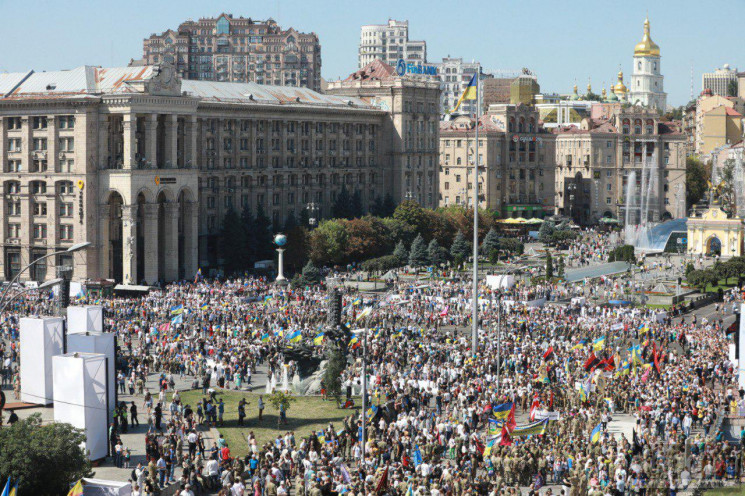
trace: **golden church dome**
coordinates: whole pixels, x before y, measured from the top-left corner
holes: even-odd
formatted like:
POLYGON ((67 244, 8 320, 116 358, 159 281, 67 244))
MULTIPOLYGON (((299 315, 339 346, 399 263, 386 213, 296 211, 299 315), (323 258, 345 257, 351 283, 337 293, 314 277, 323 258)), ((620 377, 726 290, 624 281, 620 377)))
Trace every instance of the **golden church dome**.
POLYGON ((624 85, 623 80, 623 72, 619 70, 618 77, 618 82, 612 87, 612 91, 616 94, 621 94, 625 95, 626 94, 628 90, 626 86, 624 85))
POLYGON ((645 19, 644 26, 644 35, 642 41, 635 46, 634 56, 660 56, 660 49, 658 45, 652 41, 650 33, 650 24, 648 19, 645 19))

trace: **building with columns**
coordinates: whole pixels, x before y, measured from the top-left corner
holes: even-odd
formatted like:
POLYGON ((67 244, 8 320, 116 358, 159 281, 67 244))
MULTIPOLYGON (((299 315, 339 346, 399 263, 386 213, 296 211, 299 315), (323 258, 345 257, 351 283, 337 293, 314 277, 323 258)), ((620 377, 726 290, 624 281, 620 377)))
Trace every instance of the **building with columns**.
MULTIPOLYGON (((556 169, 555 184, 557 213, 571 217, 579 225, 593 224, 603 217, 611 217, 623 222, 625 218, 627 181, 631 172, 635 171, 637 193, 642 185, 642 169, 653 169, 652 182, 657 184, 649 209, 650 221, 686 217, 685 203, 686 138, 677 122, 661 122, 655 110, 638 107, 627 107, 615 110, 609 119, 583 119, 579 126, 563 126, 556 129, 556 169)), ((638 217, 638 212, 631 212, 632 216, 638 217)))
POLYGON ((259 84, 306 87, 318 91, 321 86, 321 46, 316 33, 302 33, 292 28, 282 29, 272 18, 265 21, 239 17, 224 13, 215 18, 202 18, 197 21, 189 20, 180 24, 176 30, 168 30, 160 34, 153 34, 143 41, 143 58, 141 63, 148 65, 173 65, 178 75, 186 79, 215 81, 254 82, 259 84))
POLYGON ((438 203, 437 179, 440 107, 440 83, 426 78, 414 76, 398 77, 393 67, 378 60, 374 60, 366 66, 343 80, 328 82, 326 94, 347 98, 358 98, 385 112, 387 116, 384 132, 388 145, 391 170, 393 175, 390 191, 396 203, 410 198, 427 208, 435 208, 438 203))
POLYGON ((318 204, 321 217, 327 213, 343 185, 351 192, 360 191, 365 208, 394 188, 389 149, 392 129, 388 112, 355 98, 321 95, 308 89, 265 86, 249 83, 222 83, 180 80, 170 66, 149 66, 106 69, 86 66, 66 71, 0 74, 0 155, 3 202, 0 212, 0 273, 8 280, 32 260, 87 240, 92 246, 74 254, 50 258, 22 279, 54 279, 57 265, 72 265, 75 280, 108 278, 127 283, 166 281, 193 277, 198 268, 217 267, 217 238, 224 215, 229 209, 262 208, 276 226, 292 215, 297 216, 309 201, 318 204))
MULTIPOLYGON (((505 217, 541 218, 554 213, 554 148, 555 136, 539 125, 538 111, 533 107, 522 105, 496 104, 490 106, 489 112, 481 117, 479 137, 479 207, 489 209, 505 217)), ((475 150, 474 117, 461 116, 440 123, 439 206, 460 205, 471 207, 473 203, 473 170, 475 150)))

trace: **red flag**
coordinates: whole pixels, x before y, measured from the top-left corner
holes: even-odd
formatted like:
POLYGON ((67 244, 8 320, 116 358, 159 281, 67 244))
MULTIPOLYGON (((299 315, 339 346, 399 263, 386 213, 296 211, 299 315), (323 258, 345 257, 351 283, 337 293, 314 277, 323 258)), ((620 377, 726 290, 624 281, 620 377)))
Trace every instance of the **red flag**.
POLYGON ((449 307, 450 306, 446 306, 440 313, 440 317, 444 317, 448 315, 449 307))
POLYGON ((654 365, 656 369, 658 374, 661 374, 661 371, 659 361, 659 352, 657 348, 655 343, 653 346, 653 353, 654 365))
POLYGON ((516 426, 515 413, 515 403, 513 402, 511 410, 509 415, 505 422, 504 426, 508 428, 511 432, 516 426))
POLYGON ((512 441, 509 432, 506 425, 505 424, 502 428, 501 435, 500 446, 510 446, 512 445, 512 441))
POLYGON ((378 494, 383 493, 387 486, 388 471, 388 467, 386 465, 386 467, 375 490, 376 494, 378 494))
POLYGON ((598 364, 599 363, 599 359, 595 356, 594 351, 593 351, 585 362, 584 367, 586 371, 590 371, 595 368, 598 364))
POLYGON ((540 405, 540 401, 537 394, 534 397, 531 407, 530 412, 530 419, 532 423, 535 419, 535 415, 540 405))
POLYGON ((553 411, 554 395, 554 391, 552 390, 550 394, 549 409, 551 411, 553 411))
POLYGON ((479 453, 483 455, 485 448, 484 444, 475 436, 473 438, 476 448, 479 452, 479 453))
POLYGON ((551 345, 546 351, 543 356, 544 361, 545 360, 549 358, 554 352, 553 348, 551 345))
POLYGON ((599 367, 606 371, 610 371, 614 370, 615 366, 614 362, 612 357, 610 357, 606 359, 599 362, 598 361, 597 367, 599 367))

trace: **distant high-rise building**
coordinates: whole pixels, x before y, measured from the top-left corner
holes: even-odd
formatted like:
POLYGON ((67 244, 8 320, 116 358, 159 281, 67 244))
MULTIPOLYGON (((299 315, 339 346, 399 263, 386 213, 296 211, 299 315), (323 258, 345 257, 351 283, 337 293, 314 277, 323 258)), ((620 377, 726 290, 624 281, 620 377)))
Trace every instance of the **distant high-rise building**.
POLYGON ((361 34, 358 58, 358 65, 361 70, 373 61, 377 59, 395 67, 396 63, 400 59, 410 62, 422 64, 426 62, 426 41, 410 41, 408 37, 408 21, 389 20, 386 25, 365 25, 361 27, 361 34))
MULTIPOLYGON (((444 113, 450 112, 454 107, 474 74, 480 72, 481 65, 477 62, 464 62, 462 58, 455 58, 447 57, 442 59, 442 62, 435 64, 438 68, 438 76, 441 83, 441 112, 444 113)), ((475 114, 477 107, 477 102, 474 100, 464 100, 458 110, 458 113, 475 114)), ((479 93, 479 104, 483 104, 483 99, 484 93, 482 89, 479 93)))
POLYGON ((485 79, 482 85, 483 101, 484 109, 488 109, 491 104, 505 104, 510 103, 510 86, 515 77, 495 77, 493 78, 485 79))
POLYGON ((301 33, 292 28, 283 31, 274 20, 260 21, 244 17, 235 18, 230 14, 222 14, 216 18, 203 18, 196 21, 189 20, 181 24, 176 31, 170 29, 159 35, 153 34, 143 42, 143 64, 172 64, 183 79, 237 82, 252 82, 269 85, 306 87, 318 91, 321 85, 321 47, 316 33, 301 33))
POLYGON ((737 96, 737 71, 733 69, 726 63, 721 69, 717 69, 713 72, 709 73, 704 73, 702 76, 702 90, 711 90, 712 94, 726 97, 731 96, 737 96), (734 91, 730 91, 730 86, 734 81, 734 91))
POLYGON ((511 81, 510 88, 510 104, 518 104, 533 105, 535 102, 535 97, 540 91, 540 87, 537 81, 537 77, 528 70, 523 68, 523 74, 511 81))
POLYGON ((651 39, 649 19, 645 19, 644 26, 644 33, 642 41, 635 46, 634 55, 634 64, 628 98, 629 103, 656 109, 661 112, 666 112, 666 94, 663 89, 663 79, 660 66, 660 47, 651 39))

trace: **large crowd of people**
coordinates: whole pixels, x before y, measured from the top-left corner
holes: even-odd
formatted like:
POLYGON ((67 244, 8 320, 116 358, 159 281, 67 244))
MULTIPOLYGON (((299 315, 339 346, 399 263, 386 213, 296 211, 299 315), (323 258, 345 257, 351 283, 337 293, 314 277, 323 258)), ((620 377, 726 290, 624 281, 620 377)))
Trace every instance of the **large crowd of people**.
MULTIPOLYGON (((186 282, 169 285, 139 298, 102 297, 106 329, 119 335, 118 387, 142 400, 118 404, 109 434, 116 465, 130 471, 135 496, 156 495, 165 484, 176 483, 182 496, 216 493, 230 495, 412 494, 416 495, 519 494, 522 486, 534 494, 601 495, 672 494, 698 480, 741 480, 745 453, 739 439, 732 441, 720 424, 725 413, 745 414, 745 399, 737 384, 737 367, 730 361, 724 320, 742 298, 738 289, 726 294, 727 303, 712 321, 646 309, 608 306, 606 301, 639 289, 626 275, 577 284, 519 281, 511 288, 480 287, 480 330, 477 349, 471 348, 471 290, 470 281, 400 279, 374 301, 350 287, 343 287, 343 318, 351 337, 367 332, 368 412, 352 408, 344 422, 302 438, 280 430, 275 441, 261 445, 246 426, 247 456, 236 456, 223 437, 205 442, 205 427, 220 427, 225 417, 245 419, 246 405, 227 412, 219 394, 222 389, 247 390, 262 374, 278 377, 283 364, 298 369, 287 355, 288 346, 307 345, 320 357, 333 343, 322 335, 327 323, 327 289, 320 285, 295 289, 277 286, 260 277, 186 282), (147 424, 145 461, 134 465, 120 435, 141 421, 147 424), (199 404, 184 404, 173 379, 184 378, 204 394, 199 404), (145 383, 156 374, 158 390, 149 390, 145 383), (356 317, 368 307, 372 309, 360 322, 356 317), (362 416, 367 421, 364 440, 361 435, 362 416)), ((18 314, 51 312, 53 302, 42 296, 30 296, 1 316, 3 385, 16 384, 18 363, 18 314)), ((362 346, 343 344, 350 361, 340 378, 345 393, 358 395, 362 378, 362 346)), ((579 245, 577 263, 605 256, 602 242, 579 245)))

